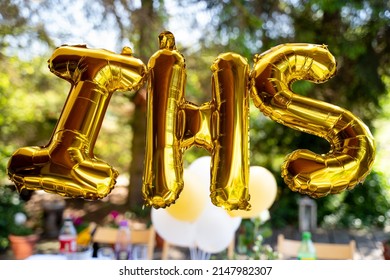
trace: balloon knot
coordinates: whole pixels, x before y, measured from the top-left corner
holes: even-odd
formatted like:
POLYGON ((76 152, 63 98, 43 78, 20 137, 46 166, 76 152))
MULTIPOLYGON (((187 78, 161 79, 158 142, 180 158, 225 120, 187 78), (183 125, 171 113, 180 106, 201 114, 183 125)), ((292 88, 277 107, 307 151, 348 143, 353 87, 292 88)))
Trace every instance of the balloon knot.
POLYGON ((159 48, 162 49, 172 50, 176 50, 175 39, 174 34, 169 31, 165 31, 159 34, 159 48))

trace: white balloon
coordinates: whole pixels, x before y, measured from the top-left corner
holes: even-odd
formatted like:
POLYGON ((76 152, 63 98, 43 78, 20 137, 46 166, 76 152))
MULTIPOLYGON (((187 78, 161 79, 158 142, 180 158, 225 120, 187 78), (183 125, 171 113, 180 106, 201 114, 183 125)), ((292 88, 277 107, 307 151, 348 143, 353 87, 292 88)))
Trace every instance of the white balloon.
POLYGON ((195 176, 197 181, 201 186, 206 188, 208 191, 210 187, 210 179, 211 161, 211 157, 209 156, 204 156, 199 158, 194 161, 188 166, 188 170, 195 176))
POLYGON ((237 230, 241 224, 242 218, 240 217, 231 217, 229 214, 229 216, 231 220, 231 228, 234 232, 237 231, 237 230))
POLYGON ((211 160, 211 156, 202 156, 193 161, 188 168, 190 169, 201 170, 206 170, 210 171, 211 160))
POLYGON ((229 212, 230 215, 234 217, 249 218, 257 217, 262 212, 270 208, 274 202, 277 194, 277 183, 275 178, 273 174, 267 169, 263 167, 259 166, 250 166, 249 187, 249 192, 251 196, 249 201, 252 207, 250 211, 238 210, 234 210, 229 212))
POLYGON ((190 247, 194 246, 195 242, 195 227, 194 223, 187 222, 178 220, 174 218, 164 209, 159 209, 151 208, 151 219, 153 224, 156 231, 163 239, 172 244, 177 246, 186 247, 190 247))
POLYGON ((261 212, 259 216, 261 222, 264 223, 270 219, 270 215, 269 210, 265 210, 261 212))
POLYGON ((198 183, 198 175, 194 174, 188 169, 184 169, 183 175, 184 187, 179 197, 175 203, 166 208, 167 212, 173 217, 178 220, 184 221, 191 222, 195 221, 200 215, 203 211, 206 206, 207 201, 209 200, 208 195, 209 192, 207 188, 202 185, 198 183))
POLYGON ((195 223, 195 242, 197 247, 202 250, 208 253, 218 253, 226 249, 232 241, 234 237, 235 233, 232 225, 234 224, 233 220, 225 210, 221 208, 215 206, 211 204, 205 210, 198 219, 195 223))
MULTIPOLYGON (((226 249, 235 237, 235 233, 241 224, 242 218, 240 217, 231 217, 226 210, 216 206, 208 199, 206 203, 205 209, 195 222, 196 230, 195 235, 195 241, 198 248, 203 251, 209 253, 217 253, 226 249)), ((189 167, 192 172, 196 171, 201 172, 208 168, 212 157, 203 157, 193 162, 196 164, 189 167)), ((209 176, 206 183, 205 180, 199 180, 199 184, 205 188, 209 189, 209 176)))

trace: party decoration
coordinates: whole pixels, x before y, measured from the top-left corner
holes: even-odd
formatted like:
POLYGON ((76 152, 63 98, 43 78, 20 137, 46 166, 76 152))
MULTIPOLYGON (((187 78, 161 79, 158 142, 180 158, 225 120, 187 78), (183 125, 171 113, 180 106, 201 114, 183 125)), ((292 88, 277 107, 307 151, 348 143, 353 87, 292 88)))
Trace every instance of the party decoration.
POLYGON ((208 205, 197 219, 191 222, 183 221, 174 218, 167 210, 170 208, 162 209, 157 209, 153 208, 151 211, 151 220, 157 233, 166 241, 173 245, 183 247, 187 247, 194 251, 198 250, 209 254, 218 253, 226 249, 233 240, 235 235, 235 233, 241 223, 241 217, 232 217, 223 209, 215 206, 209 202, 208 205))
POLYGON ((199 187, 201 186, 205 186, 206 190, 210 188, 211 176, 210 172, 211 160, 211 156, 203 156, 196 159, 188 166, 188 170, 193 176, 193 178, 196 178, 196 181, 199 187))
POLYGON ((195 247, 195 223, 193 222, 182 221, 177 219, 170 215, 167 209, 158 209, 152 208, 151 213, 151 220, 157 233, 166 241, 173 245, 184 247, 195 247))
POLYGON ((218 253, 226 249, 232 241, 235 235, 236 227, 235 229, 236 224, 234 221, 225 210, 221 208, 214 205, 210 204, 195 223, 195 242, 197 247, 202 250, 209 253, 218 253))
POLYGON ((185 102, 184 98, 185 66, 184 57, 176 50, 174 38, 171 33, 164 33, 160 35, 160 50, 151 57, 148 64, 149 74, 147 101, 147 109, 146 148, 143 183, 143 193, 147 205, 152 205, 158 208, 172 204, 177 198, 183 188, 183 177, 182 150, 180 146, 180 136, 178 127, 180 127, 180 120, 183 119, 183 111, 179 106, 185 102))
POLYGON ((212 153, 211 184, 211 198, 214 205, 223 207, 228 210, 235 209, 249 210, 251 206, 248 202, 250 198, 248 189, 249 165, 249 94, 247 88, 249 72, 249 66, 246 60, 242 57, 236 54, 230 53, 226 53, 218 56, 212 67, 213 77, 213 99, 212 104, 214 108, 211 119, 212 139, 214 145, 212 153))
POLYGON ((257 217, 264 211, 270 208, 274 202, 277 194, 277 185, 276 180, 273 174, 267 169, 263 167, 259 166, 251 166, 250 168, 249 187, 251 195, 251 200, 250 200, 252 207, 249 211, 237 210, 230 211, 229 213, 232 217, 251 218, 257 217))
POLYGON ((176 49, 173 33, 163 32, 160 36, 160 49, 150 59, 148 64, 149 72, 149 83, 147 99, 148 104, 147 115, 147 137, 143 189, 144 197, 147 205, 152 205, 157 208, 168 206, 175 202, 183 188, 183 170, 182 155, 184 150, 194 145, 205 148, 212 154, 210 195, 214 204, 229 209, 249 209, 249 195, 247 186, 249 163, 248 131, 249 127, 248 116, 249 112, 248 89, 249 66, 245 58, 233 53, 226 53, 218 56, 211 68, 213 85, 212 100, 199 106, 186 101, 184 97, 184 87, 186 75, 184 58, 176 49))
POLYGON ((321 197, 348 189, 352 189, 356 184, 364 180, 371 170, 374 160, 375 151, 374 140, 368 128, 361 120, 345 109, 328 103, 295 94, 290 88, 293 81, 303 79, 318 83, 324 82, 336 74, 336 63, 334 58, 325 46, 306 44, 286 44, 275 47, 256 57, 254 68, 251 74, 251 95, 256 106, 267 116, 273 120, 294 129, 324 138, 330 143, 331 149, 327 154, 321 155, 308 150, 297 150, 290 154, 286 159, 282 167, 282 175, 289 188, 295 191, 315 197, 321 197))
MULTIPOLYGON (((187 170, 190 172, 192 181, 195 181, 198 189, 201 189, 207 191, 210 185, 210 180, 209 167, 211 163, 211 156, 203 156, 195 160, 188 166, 187 170)), ((237 216, 230 215, 234 219, 231 220, 232 230, 236 231, 241 223, 241 217, 237 216)), ((209 211, 210 208, 213 209, 213 204, 208 200, 206 200, 205 211, 209 211)), ((245 210, 236 210, 238 211, 233 211, 227 212, 230 214, 230 212, 245 212, 245 210)), ((192 205, 187 206, 187 210, 193 207, 192 205)), ((172 206, 166 209, 169 210, 172 206)), ((185 183, 186 187, 188 185, 185 183)), ((207 196, 205 193, 203 195, 207 196)), ((180 198, 179 202, 181 200, 181 196, 180 198)), ((251 198, 252 202, 254 200, 251 198)), ((250 183, 249 186, 250 189, 250 183)))
POLYGON ((48 144, 42 147, 26 147, 18 149, 11 157, 8 164, 8 174, 11 180, 15 182, 17 189, 42 190, 70 197, 80 197, 93 200, 105 197, 114 187, 118 173, 114 168, 107 163, 94 157, 93 150, 110 98, 115 91, 127 91, 136 90, 143 85, 146 74, 146 68, 142 61, 133 57, 130 48, 125 47, 120 55, 104 50, 97 50, 89 49, 85 46, 79 45, 77 46, 62 46, 55 50, 48 62, 50 71, 59 77, 71 83, 71 89, 55 129, 48 144))
POLYGON ((206 156, 197 159, 186 169, 184 169, 184 181, 185 187, 177 202, 166 209, 152 209, 151 214, 152 222, 158 234, 168 242, 174 245, 189 248, 191 253, 191 259, 207 259, 213 253, 224 251, 232 241, 237 230, 241 223, 241 217, 232 217, 223 209, 212 204, 211 200, 206 198, 208 198, 210 182, 209 165, 210 167, 211 157, 206 156), (200 214, 190 221, 184 219, 175 211, 170 210, 184 201, 186 201, 186 205, 180 208, 183 212, 197 213, 199 208, 198 201, 205 202, 200 214), (187 187, 194 187, 198 188, 196 196, 188 202, 186 198, 187 187), (197 184, 188 185, 186 180, 190 180, 197 184))
MULTIPOLYGON (((95 157, 93 150, 110 99, 115 91, 133 91, 139 89, 148 79, 146 145, 142 191, 146 206, 152 206, 156 209, 178 204, 168 211, 179 220, 195 222, 205 206, 198 198, 198 191, 183 174, 183 152, 194 145, 203 148, 211 154, 207 169, 210 196, 212 203, 229 211, 236 210, 250 211, 246 214, 237 211, 239 216, 250 217, 257 214, 271 205, 274 199, 276 186, 265 173, 261 175, 262 181, 254 186, 249 182, 249 94, 261 112, 275 121, 294 129, 324 138, 330 143, 331 149, 326 155, 320 155, 307 150, 298 150, 291 153, 282 166, 282 177, 292 190, 315 197, 319 197, 353 188, 370 173, 375 157, 374 139, 365 124, 350 112, 337 106, 296 94, 291 89, 291 84, 296 80, 304 79, 317 83, 325 82, 336 73, 336 61, 325 46, 306 44, 286 44, 275 47, 255 57, 255 63, 250 73, 247 60, 240 55, 229 52, 220 54, 211 66, 212 84, 211 100, 198 106, 185 99, 186 66, 184 57, 176 48, 174 35, 166 30, 159 35, 160 49, 150 58, 147 68, 140 59, 133 58, 131 48, 125 47, 120 55, 104 50, 89 49, 83 45, 58 47, 49 60, 49 71, 71 83, 71 89, 51 138, 46 146, 20 148, 11 157, 8 164, 8 175, 18 189, 42 190, 70 197, 80 197, 93 200, 105 197, 114 187, 118 173, 111 165, 95 157), (192 212, 185 212, 185 206, 190 203, 197 204, 192 212), (253 190, 254 196, 249 204, 250 198, 248 183, 253 190), (188 185, 189 195, 184 192, 184 184, 188 185), (175 202, 182 194, 183 202, 175 202)), ((259 175, 254 171, 254 177, 260 182, 259 175)))
MULTIPOLYGON (((193 174, 190 170, 184 168, 183 180, 185 187, 181 193, 180 198, 176 202, 169 207, 166 208, 168 213, 173 217, 181 221, 185 221, 192 222, 196 220, 203 211, 206 206, 206 204, 208 197, 208 188, 203 186, 203 184, 200 184, 198 177, 193 174)), ((209 187, 209 184, 205 185, 209 187)))

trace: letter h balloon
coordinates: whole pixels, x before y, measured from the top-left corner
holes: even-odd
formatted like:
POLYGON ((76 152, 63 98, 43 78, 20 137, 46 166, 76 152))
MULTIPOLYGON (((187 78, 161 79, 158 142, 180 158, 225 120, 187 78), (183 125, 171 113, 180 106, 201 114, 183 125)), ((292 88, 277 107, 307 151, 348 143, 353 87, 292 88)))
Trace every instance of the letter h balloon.
POLYGON ((71 84, 71 89, 49 143, 41 147, 24 147, 17 150, 10 159, 8 165, 8 175, 18 189, 41 190, 69 197, 79 197, 91 200, 100 199, 108 195, 115 185, 118 172, 109 164, 95 157, 93 150, 111 96, 117 91, 136 91, 147 82, 146 148, 142 191, 147 207, 164 208, 176 202, 183 188, 183 153, 192 146, 202 147, 211 154, 210 177, 210 196, 214 205, 230 210, 250 210, 249 169, 249 96, 264 115, 285 126, 326 139, 332 147, 327 154, 317 154, 308 150, 297 150, 288 155, 282 166, 282 177, 290 189, 316 198, 352 189, 370 173, 375 157, 374 140, 367 126, 349 111, 331 104, 299 95, 292 91, 291 86, 294 81, 303 79, 316 83, 325 82, 336 74, 336 61, 325 45, 291 43, 277 46, 255 57, 252 71, 244 57, 232 52, 220 54, 211 66, 212 76, 212 92, 210 101, 200 105, 193 104, 185 99, 186 68, 184 56, 176 49, 174 35, 166 30, 159 37, 160 48, 150 59, 147 66, 140 60, 134 57, 130 48, 125 47, 120 55, 104 50, 88 49, 85 45, 61 46, 55 50, 48 62, 50 71, 71 84))

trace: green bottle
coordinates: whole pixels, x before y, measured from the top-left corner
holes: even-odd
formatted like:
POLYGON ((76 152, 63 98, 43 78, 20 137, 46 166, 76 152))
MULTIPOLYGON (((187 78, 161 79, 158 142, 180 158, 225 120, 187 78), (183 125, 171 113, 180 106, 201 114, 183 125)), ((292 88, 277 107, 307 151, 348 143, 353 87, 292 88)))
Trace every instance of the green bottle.
POLYGON ((298 251, 298 260, 314 260, 317 258, 316 255, 316 251, 313 243, 311 239, 311 233, 309 232, 303 232, 302 235, 302 241, 298 251))

